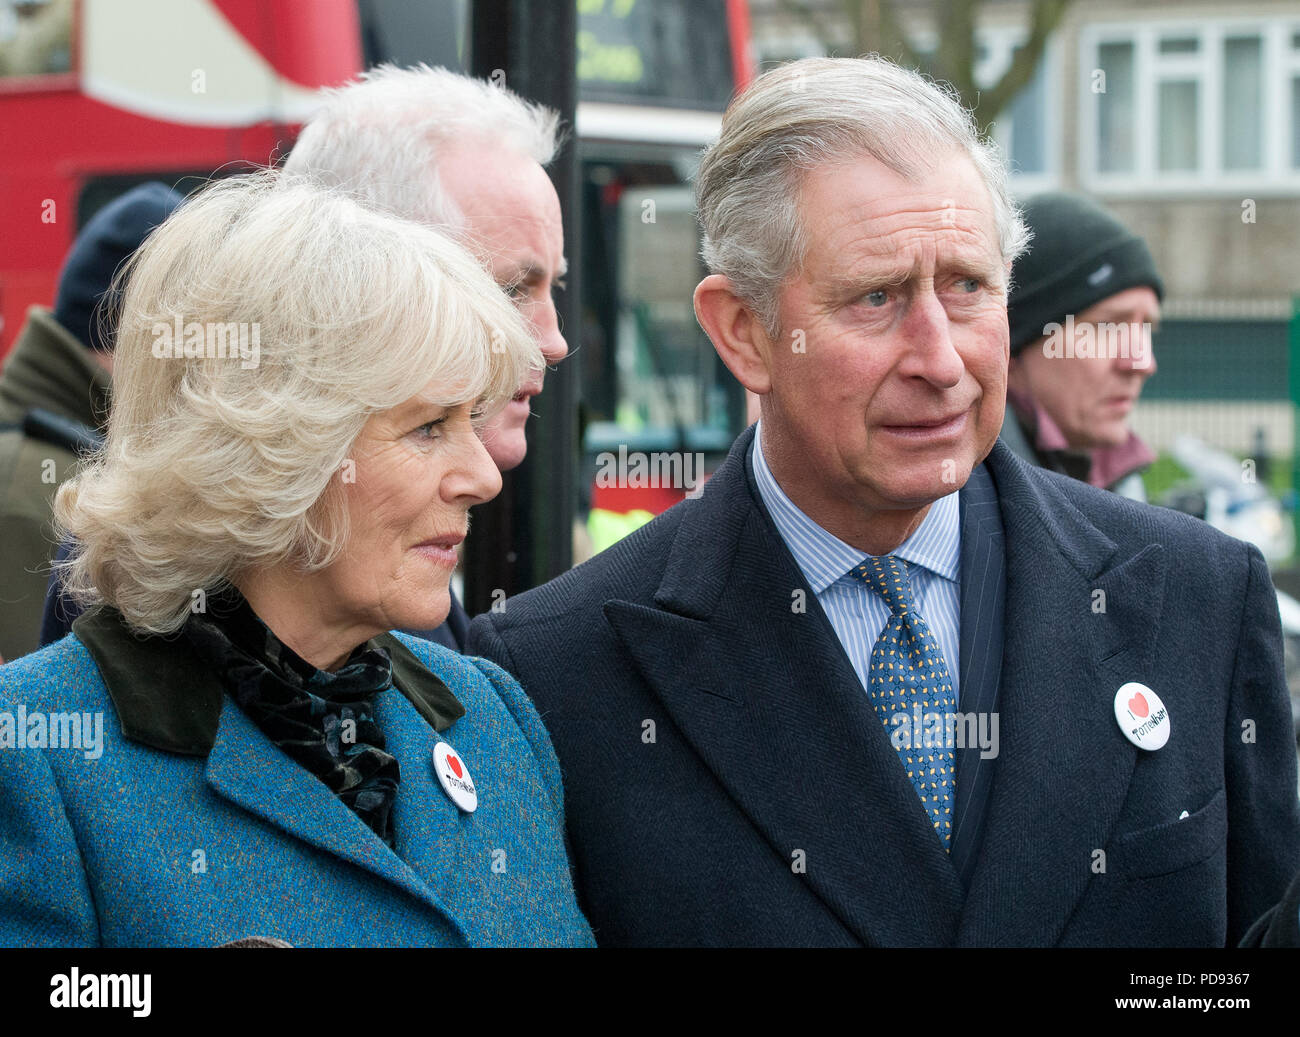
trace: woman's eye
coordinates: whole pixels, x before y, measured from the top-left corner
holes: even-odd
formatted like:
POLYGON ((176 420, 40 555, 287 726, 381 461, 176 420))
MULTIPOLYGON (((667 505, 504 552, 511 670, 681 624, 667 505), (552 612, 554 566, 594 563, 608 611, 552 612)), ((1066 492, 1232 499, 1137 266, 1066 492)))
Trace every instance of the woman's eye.
POLYGON ((418 427, 414 432, 423 438, 432 439, 437 439, 441 437, 441 427, 446 419, 440 418, 433 421, 428 422, 418 427))

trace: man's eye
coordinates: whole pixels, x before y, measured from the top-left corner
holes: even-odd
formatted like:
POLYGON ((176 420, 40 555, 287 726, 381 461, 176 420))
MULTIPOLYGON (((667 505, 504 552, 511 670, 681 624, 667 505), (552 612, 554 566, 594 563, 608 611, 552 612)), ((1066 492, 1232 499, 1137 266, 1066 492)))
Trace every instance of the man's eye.
POLYGON ((981 288, 981 283, 978 278, 970 277, 961 279, 957 283, 958 289, 964 293, 971 294, 976 292, 981 288))
POLYGON ((876 290, 865 294, 862 298, 867 305, 873 308, 878 308, 884 306, 888 301, 888 292, 884 290, 876 290))

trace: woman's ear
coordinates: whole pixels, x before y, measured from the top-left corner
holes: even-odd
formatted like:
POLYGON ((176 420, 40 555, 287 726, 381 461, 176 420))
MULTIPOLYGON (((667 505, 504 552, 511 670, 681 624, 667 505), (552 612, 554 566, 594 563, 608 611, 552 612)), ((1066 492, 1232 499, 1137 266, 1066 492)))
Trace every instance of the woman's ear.
POLYGON ((715 273, 701 280, 694 293, 694 306, 698 321, 712 342, 722 362, 745 388, 761 396, 771 391, 771 343, 761 323, 744 302, 733 292, 729 278, 715 273))

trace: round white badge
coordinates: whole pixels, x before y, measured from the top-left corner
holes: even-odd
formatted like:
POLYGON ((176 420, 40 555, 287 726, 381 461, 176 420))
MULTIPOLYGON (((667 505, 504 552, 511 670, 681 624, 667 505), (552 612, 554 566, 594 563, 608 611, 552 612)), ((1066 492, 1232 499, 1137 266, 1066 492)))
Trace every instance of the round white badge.
POLYGON ((475 787, 464 761, 452 748, 448 743, 441 741, 434 746, 432 757, 435 772, 445 792, 458 808, 468 814, 476 810, 478 801, 475 787))
POLYGON ((1138 682, 1127 682, 1117 691, 1114 701, 1115 716, 1120 728, 1128 740, 1141 749, 1152 751, 1161 749, 1167 742, 1170 734, 1170 719, 1167 709, 1157 694, 1148 687, 1138 682))

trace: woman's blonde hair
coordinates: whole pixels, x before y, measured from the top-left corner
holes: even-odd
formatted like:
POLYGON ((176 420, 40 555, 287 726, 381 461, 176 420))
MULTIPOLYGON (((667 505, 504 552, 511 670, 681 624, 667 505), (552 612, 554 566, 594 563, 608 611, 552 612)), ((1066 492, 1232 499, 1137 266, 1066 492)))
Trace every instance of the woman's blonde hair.
POLYGON ((190 613, 193 597, 228 582, 242 571, 285 564, 320 570, 336 558, 348 535, 339 481, 348 479, 349 451, 368 418, 422 393, 443 407, 478 401, 484 418, 504 404, 544 358, 510 300, 468 253, 437 230, 371 210, 306 178, 267 171, 216 182, 188 201, 157 229, 120 275, 125 284, 116 346, 112 410, 104 448, 55 496, 55 522, 77 542, 61 573, 67 590, 83 604, 111 604, 135 629, 163 633, 178 629, 190 613))

